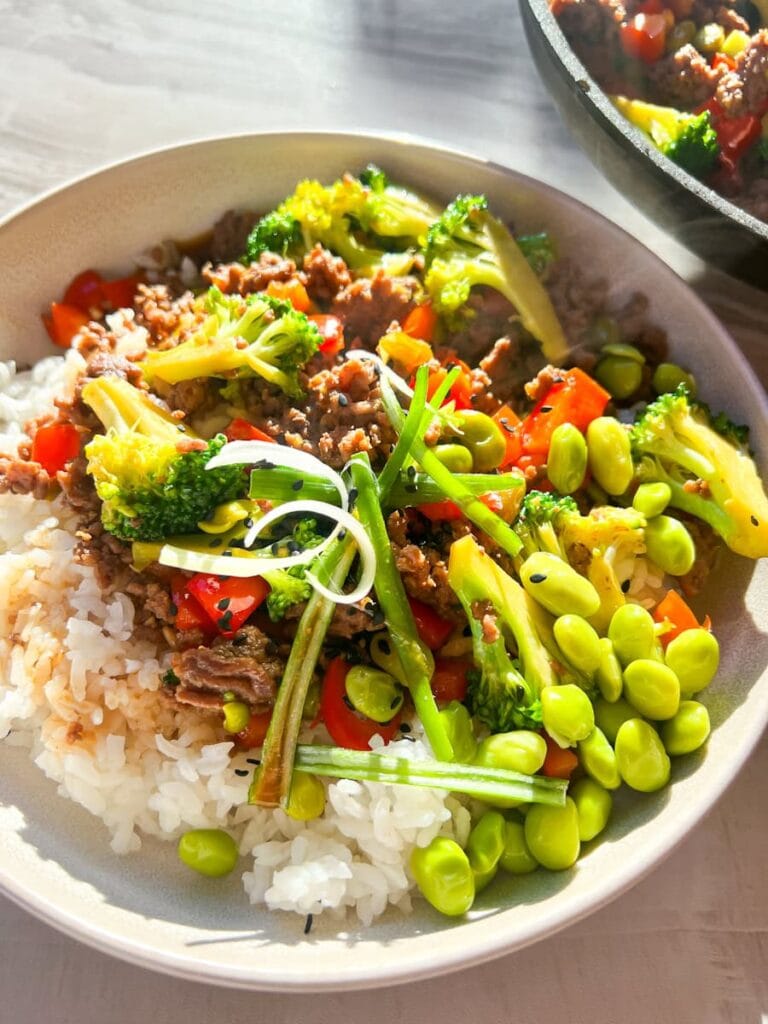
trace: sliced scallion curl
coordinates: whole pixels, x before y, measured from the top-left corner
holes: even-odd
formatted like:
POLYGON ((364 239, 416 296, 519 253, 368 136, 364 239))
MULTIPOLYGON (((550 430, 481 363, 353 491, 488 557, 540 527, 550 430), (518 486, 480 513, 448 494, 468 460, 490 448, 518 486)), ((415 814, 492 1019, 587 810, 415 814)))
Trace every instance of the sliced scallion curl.
POLYGON ((311 454, 284 445, 254 440, 228 442, 207 464, 205 469, 212 469, 223 466, 234 465, 251 465, 264 462, 277 466, 282 466, 298 470, 309 475, 322 478, 331 482, 339 493, 342 509, 348 509, 348 490, 340 474, 311 454))

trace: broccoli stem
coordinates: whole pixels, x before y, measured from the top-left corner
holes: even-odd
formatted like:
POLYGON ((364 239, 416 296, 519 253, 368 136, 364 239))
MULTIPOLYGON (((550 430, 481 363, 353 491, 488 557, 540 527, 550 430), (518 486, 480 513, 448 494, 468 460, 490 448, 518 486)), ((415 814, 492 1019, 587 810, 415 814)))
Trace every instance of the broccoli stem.
MULTIPOLYGON (((261 764, 249 789, 248 799, 249 803, 267 807, 286 806, 289 794, 295 756, 306 697, 336 604, 314 590, 301 617, 285 670, 262 751, 261 764)), ((347 537, 330 545, 318 560, 317 573, 328 576, 332 584, 340 588, 348 575, 357 550, 354 539, 347 537)))
POLYGON ((370 752, 315 745, 297 747, 295 767, 299 771, 319 775, 391 784, 401 784, 446 790, 469 795, 492 802, 496 799, 515 800, 557 806, 564 806, 567 781, 537 776, 530 776, 508 770, 437 761, 418 761, 370 752))
MULTIPOLYGON (((432 479, 440 492, 440 500, 448 499, 456 503, 467 517, 497 543, 499 547, 513 557, 517 555, 522 547, 521 541, 510 527, 461 483, 453 473, 442 464, 421 438, 416 438, 411 447, 411 455, 432 479)), ((398 434, 402 432, 405 416, 389 382, 382 375, 380 382, 382 401, 389 419, 398 434)))
POLYGON ((434 668, 433 658, 421 643, 400 575, 396 566, 382 513, 376 478, 371 468, 367 453, 360 453, 352 457, 350 465, 352 481, 358 492, 357 507, 361 520, 366 524, 376 555, 376 570, 374 589, 403 669, 416 710, 434 754, 439 760, 452 761, 453 749, 435 702, 430 683, 434 668))

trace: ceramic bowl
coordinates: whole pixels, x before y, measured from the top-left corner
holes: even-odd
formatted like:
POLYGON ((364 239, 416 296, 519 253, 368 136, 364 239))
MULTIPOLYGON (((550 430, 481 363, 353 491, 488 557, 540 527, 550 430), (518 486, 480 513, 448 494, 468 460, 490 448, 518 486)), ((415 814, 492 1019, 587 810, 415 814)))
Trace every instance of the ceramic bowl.
POLYGON ((615 108, 574 53, 549 8, 549 0, 520 0, 521 13, 530 48, 539 72, 572 135, 604 175, 630 202, 689 248, 708 261, 758 287, 768 288, 768 224, 749 214, 663 156, 643 133, 631 125, 615 108))
MULTIPOLYGON (((62 799, 20 749, 0 744, 0 886, 9 897, 54 926, 95 947, 140 965, 192 979, 245 988, 294 991, 362 988, 407 981, 476 964, 547 937, 613 899, 657 865, 714 804, 754 747, 768 716, 766 566, 728 558, 705 598, 725 651, 719 678, 706 697, 715 727, 706 752, 676 761, 673 785, 654 795, 623 794, 605 839, 592 845, 572 871, 501 880, 485 891, 466 920, 445 920, 418 899, 411 917, 391 913, 364 929, 351 920, 342 925, 321 915, 308 937, 298 916, 267 913, 249 905, 236 878, 221 882, 194 877, 177 862, 172 844, 147 841, 139 854, 119 858, 111 853, 105 828, 78 806, 62 799)), ((387 169, 393 178, 447 200, 460 191, 486 192, 494 208, 522 231, 548 229, 563 253, 589 263, 587 270, 609 277, 615 297, 627 296, 641 280, 651 300, 651 316, 669 329, 675 357, 696 369, 702 393, 712 404, 751 424, 756 452, 768 456, 768 411, 762 389, 724 329, 687 286, 647 249, 597 213, 553 189, 500 166, 410 139, 328 134, 267 134, 208 140, 145 155, 98 172, 43 197, 0 224, 0 356, 26 363, 51 352, 38 316, 78 270, 91 266, 115 275, 130 269, 132 256, 157 239, 195 237, 229 207, 271 208, 305 174, 328 180, 373 160, 387 169)))

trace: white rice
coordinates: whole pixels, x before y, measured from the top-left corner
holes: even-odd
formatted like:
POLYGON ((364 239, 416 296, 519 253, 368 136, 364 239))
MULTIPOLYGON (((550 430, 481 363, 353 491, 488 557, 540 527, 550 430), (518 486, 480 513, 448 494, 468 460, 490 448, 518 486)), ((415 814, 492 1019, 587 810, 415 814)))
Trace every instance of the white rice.
MULTIPOLYGON (((468 811, 446 792, 339 780, 327 785, 327 811, 320 820, 297 823, 282 813, 247 805, 248 779, 234 770, 250 769, 245 754, 233 754, 233 744, 222 741, 213 720, 170 702, 162 691, 161 676, 168 663, 153 643, 133 638, 133 604, 124 594, 103 595, 91 568, 74 562, 75 520, 61 498, 46 503, 27 496, 0 495, 0 740, 28 747, 35 764, 57 784, 61 795, 77 802, 105 824, 116 854, 139 852, 144 835, 172 841, 189 828, 224 827, 237 839, 242 856, 244 890, 252 903, 303 914, 329 912, 342 917, 351 908, 366 925, 390 905, 408 911, 413 883, 407 867, 412 848, 428 844, 439 831, 465 840, 469 825, 468 811)), ((18 424, 52 408, 52 395, 61 393, 78 368, 79 355, 45 360, 28 373, 15 375, 13 364, 3 364, 0 394, 0 451, 14 449, 22 435, 18 424)), ((389 745, 393 753, 412 758, 427 757, 427 749, 418 738, 389 745)))

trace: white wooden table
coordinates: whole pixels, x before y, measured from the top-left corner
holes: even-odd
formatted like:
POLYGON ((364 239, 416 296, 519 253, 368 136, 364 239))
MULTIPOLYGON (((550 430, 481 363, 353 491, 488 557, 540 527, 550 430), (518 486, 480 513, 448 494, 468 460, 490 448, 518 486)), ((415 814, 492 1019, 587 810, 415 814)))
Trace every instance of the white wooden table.
MULTIPOLYGON (((768 382, 768 298, 708 269, 661 233, 606 184, 569 138, 530 62, 515 3, 496 0, 414 2, 353 0, 221 0, 216 4, 144 0, 0 1, 0 215, 39 192, 86 170, 145 149, 208 135, 254 130, 311 128, 409 132, 480 154, 547 180, 596 207, 643 240, 689 281, 725 320, 761 375, 768 382)), ((237 993, 169 979, 114 961, 60 935, 0 898, 0 1021, 18 1024, 133 1024, 147 1019, 170 1024, 256 1020, 308 1024, 345 1021, 546 1022, 605 1024, 768 1024, 768 747, 764 742, 724 798, 668 861, 635 889, 587 920, 518 955, 450 977, 373 993, 301 997, 237 993)))

